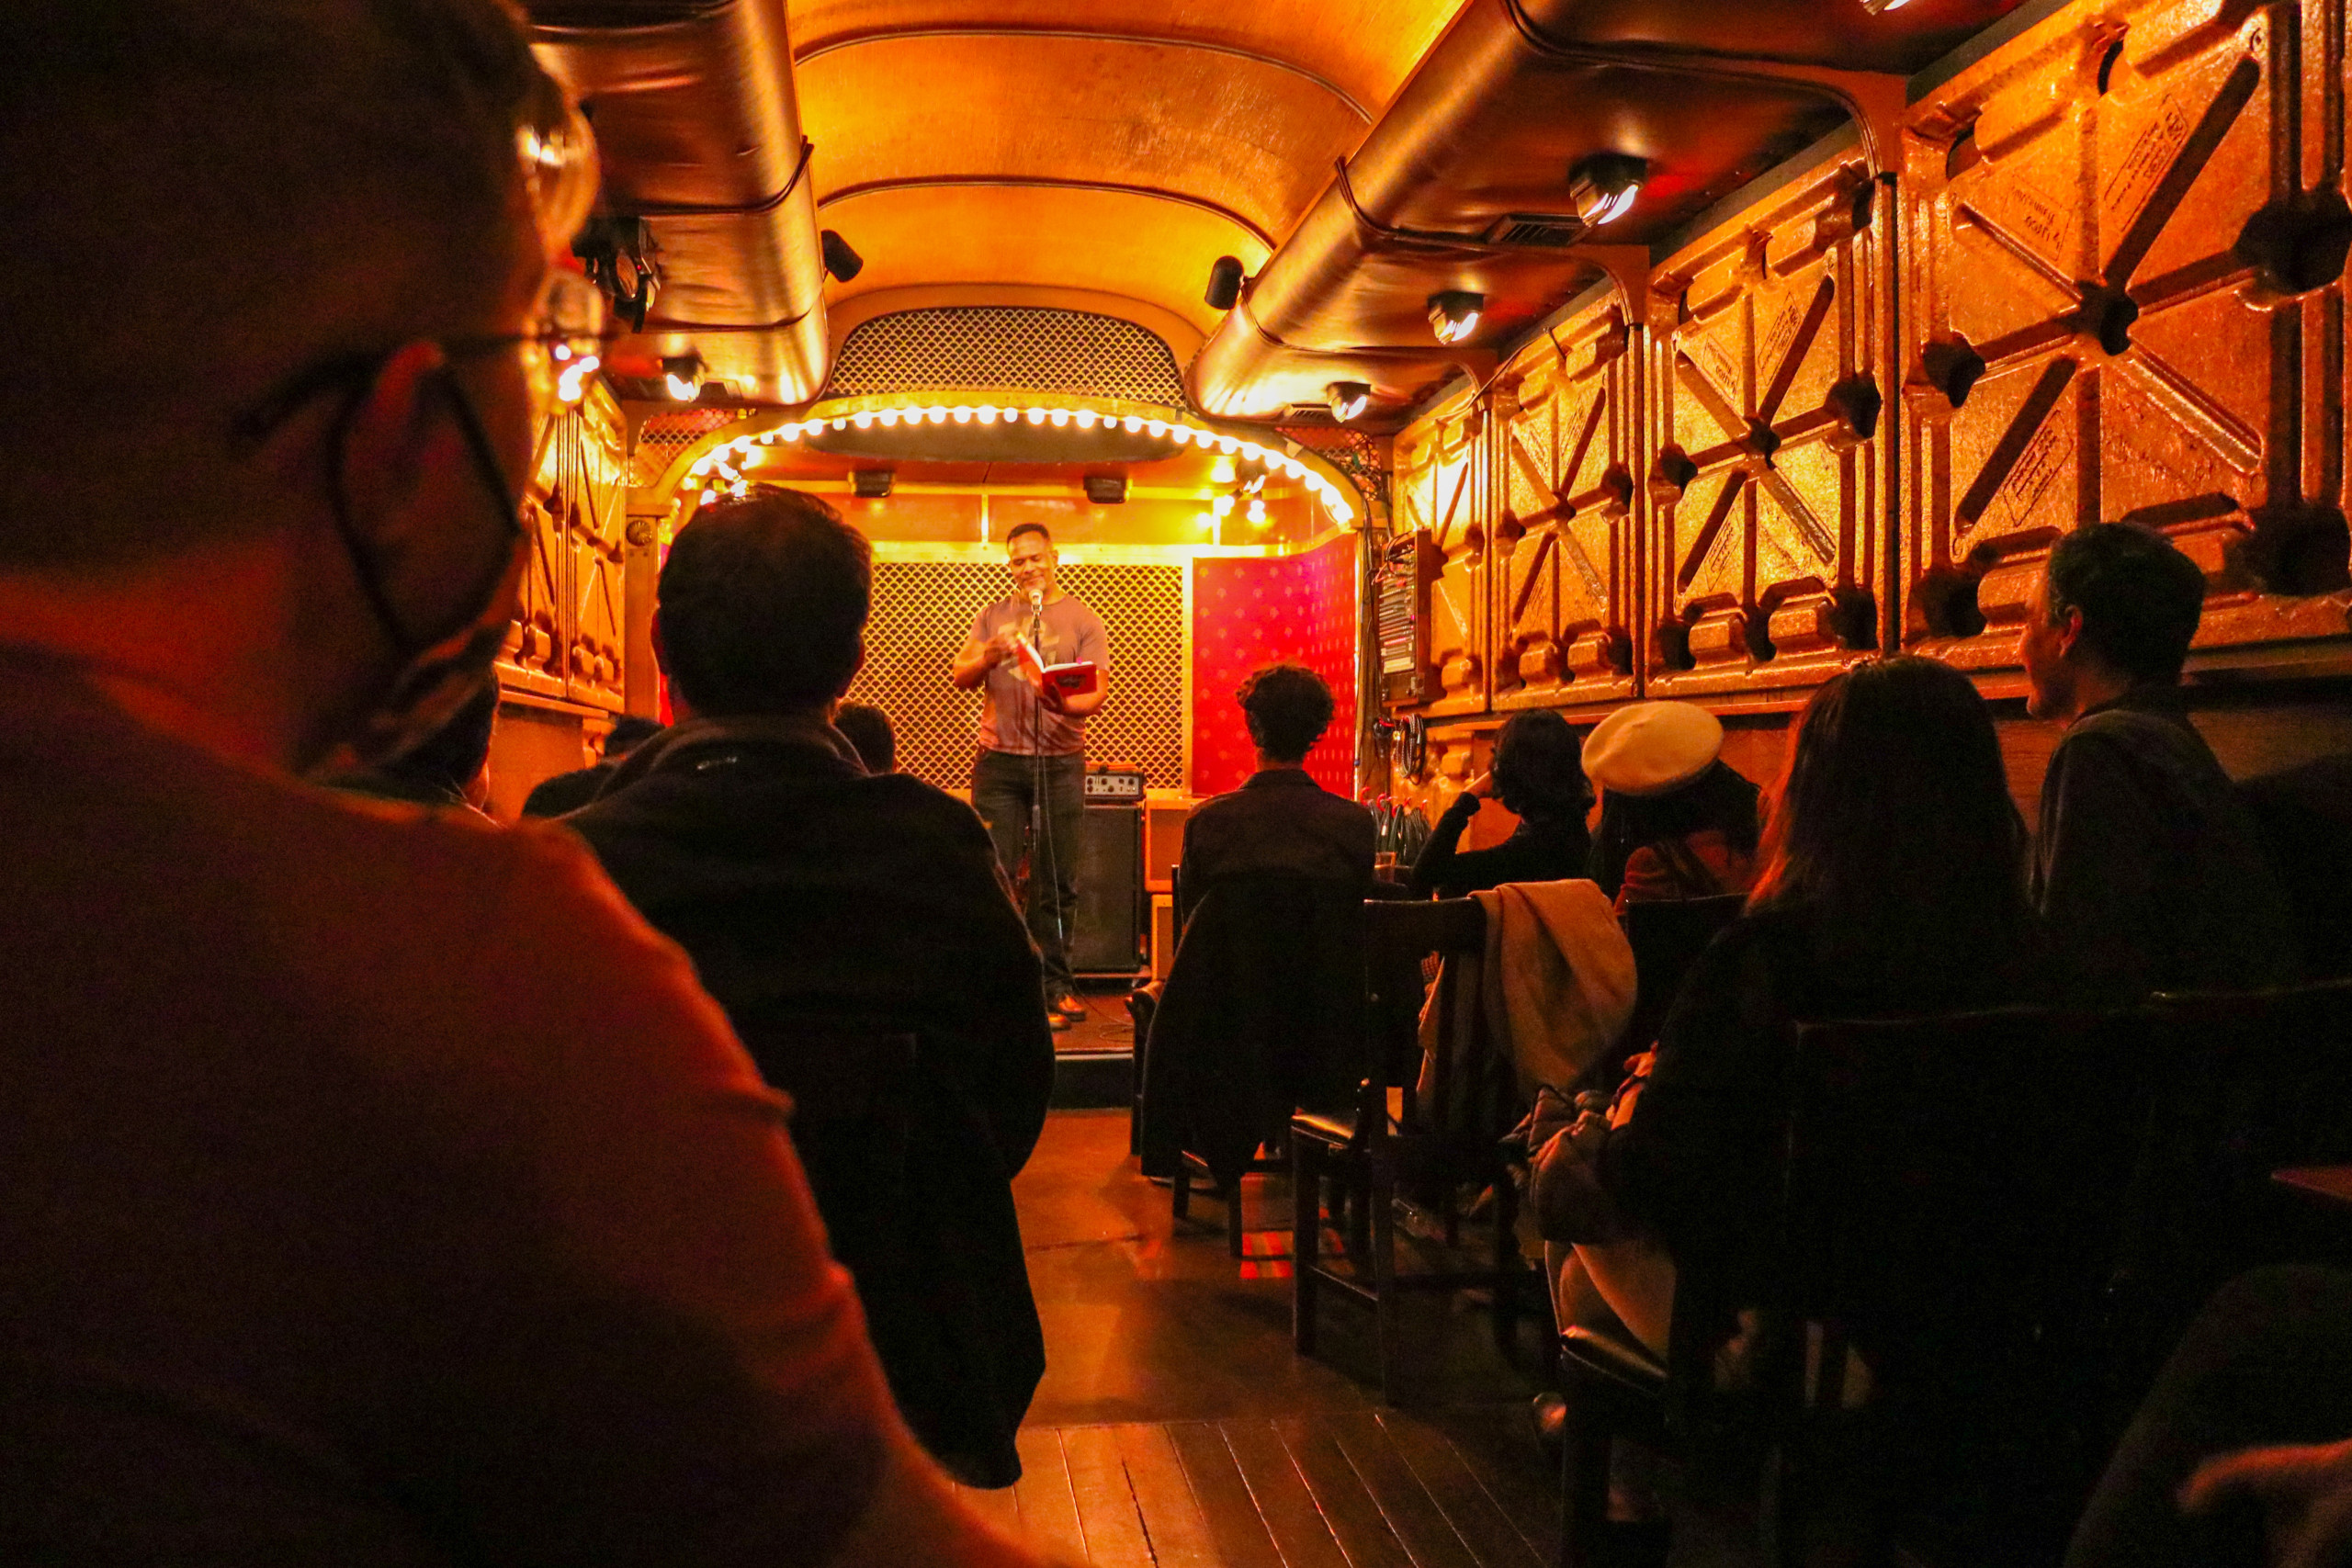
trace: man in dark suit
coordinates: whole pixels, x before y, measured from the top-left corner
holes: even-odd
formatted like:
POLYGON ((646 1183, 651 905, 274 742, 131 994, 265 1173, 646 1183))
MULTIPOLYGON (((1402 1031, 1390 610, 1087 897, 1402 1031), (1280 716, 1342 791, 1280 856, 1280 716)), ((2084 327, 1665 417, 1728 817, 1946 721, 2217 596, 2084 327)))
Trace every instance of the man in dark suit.
POLYGON ((787 1090, 812 1070, 837 1080, 839 1063, 803 1060, 811 1033, 913 1034, 918 1055, 910 1080, 883 1086, 905 1121, 905 1137, 810 1139, 805 1116, 796 1134, 837 1254, 854 1277, 885 1370, 910 1425, 951 1471, 976 1485, 1007 1486, 1020 1474, 1012 1437, 1044 1367, 1042 1340, 1009 1185, 1041 1133, 1054 1066, 1036 953, 1002 885, 986 829, 972 808, 911 774, 870 775, 826 716, 860 668, 870 599, 870 547, 823 502, 797 492, 774 491, 706 509, 680 534, 660 575, 654 648, 671 684, 677 723, 630 755, 593 804, 567 818, 641 914, 685 949, 770 1083, 787 1090))
POLYGON ((1370 886, 1376 837, 1375 823, 1367 808, 1321 788, 1304 768, 1305 758, 1330 723, 1335 705, 1324 678, 1299 664, 1276 664, 1255 671, 1235 694, 1258 751, 1258 770, 1239 789, 1215 797, 1199 807, 1187 822, 1177 883, 1179 921, 1184 921, 1213 883, 1224 878, 1265 874, 1286 874, 1370 886))

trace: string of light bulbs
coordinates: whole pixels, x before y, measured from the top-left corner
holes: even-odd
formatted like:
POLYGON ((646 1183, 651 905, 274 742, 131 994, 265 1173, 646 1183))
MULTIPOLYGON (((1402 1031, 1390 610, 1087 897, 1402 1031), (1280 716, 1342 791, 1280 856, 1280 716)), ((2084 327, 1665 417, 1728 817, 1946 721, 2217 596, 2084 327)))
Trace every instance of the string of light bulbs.
MULTIPOLYGON (((1025 424, 1082 430, 1116 429, 1255 463, 1303 483, 1339 525, 1351 524, 1357 513, 1342 487, 1311 465, 1278 448, 1173 418, 1048 405, 953 404, 928 403, 859 410, 784 423, 722 441, 705 450, 688 468, 689 489, 699 488, 698 504, 709 504, 724 496, 748 495, 750 482, 742 471, 742 461, 757 447, 794 442, 822 430, 865 430, 922 424, 1025 424)), ((1262 515, 1262 502, 1252 500, 1253 522, 1262 515)))

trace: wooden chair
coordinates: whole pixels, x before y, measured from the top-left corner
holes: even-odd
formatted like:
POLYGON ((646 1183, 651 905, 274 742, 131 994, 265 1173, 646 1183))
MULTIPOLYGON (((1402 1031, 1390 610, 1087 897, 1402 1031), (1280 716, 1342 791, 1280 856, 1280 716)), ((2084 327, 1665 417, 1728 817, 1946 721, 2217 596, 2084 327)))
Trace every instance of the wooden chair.
POLYGON ((1366 902, 1363 912, 1365 1010, 1355 1104, 1344 1112, 1298 1114, 1289 1123, 1294 1191, 1294 1337, 1300 1354, 1315 1353, 1317 1304, 1323 1286, 1374 1308, 1384 1398, 1394 1404, 1400 1353, 1397 1303, 1401 1292, 1482 1288, 1491 1292, 1495 1338, 1507 1354, 1512 1347, 1518 1295, 1533 1279, 1521 1256, 1516 1235, 1517 1192, 1494 1125, 1502 1103, 1481 1104, 1482 1092, 1463 1086, 1510 1079, 1509 1066, 1497 1060, 1485 1023, 1480 997, 1486 920, 1480 904, 1467 899, 1429 903, 1366 902), (1453 1192, 1461 1183, 1488 1182, 1493 1189, 1491 1267, 1399 1273, 1395 1208, 1399 1192, 1442 1192, 1451 1232, 1453 1192), (1418 1091, 1423 1065, 1416 1024, 1422 996, 1419 964, 1431 953, 1447 958, 1435 994, 1436 1039, 1430 1096, 1418 1091), (1339 1188, 1348 1235, 1340 1269, 1322 1251, 1322 1213, 1326 1182, 1339 1188), (1390 1091, 1399 1094, 1402 1111, 1391 1119, 1390 1091))
POLYGON ((2118 1335, 2132 1346, 2113 1398, 2127 1412, 2203 1302, 2228 1278, 2264 1264, 2305 1259, 2310 1233, 2278 1204, 2269 1174, 2279 1168, 2352 1162, 2352 981, 2337 981, 2265 992, 2158 997, 2143 1010, 2142 1051, 2160 1086, 2154 1147, 2135 1205, 2137 1221, 2118 1292, 2118 1335))
POLYGON ((1688 971, 1718 933, 1742 914, 1747 902, 1745 893, 1699 898, 1628 903, 1618 918, 1634 957, 1638 988, 1634 1009, 1608 1064, 1611 1069, 1652 1044, 1688 971))
POLYGON ((1267 872, 1224 878, 1198 891, 1170 976, 1150 1014, 1136 1110, 1136 1145, 1149 1173, 1171 1178, 1171 1217, 1185 1222, 1195 1195, 1204 1190, 1224 1202, 1228 1251, 1244 1256, 1243 1178, 1288 1168, 1282 1147, 1290 1115, 1302 1105, 1329 1107, 1343 1100, 1355 1030, 1348 1024, 1360 996, 1362 889, 1353 884, 1267 872))
POLYGON ((1898 1511, 1941 1520, 1905 1540, 1931 1562, 1961 1538, 1955 1560, 2009 1561, 2007 1544, 2063 1529, 2077 1512, 2109 1442, 2097 1413, 2108 1298, 2151 1127, 2154 1075, 2132 1068, 2144 1032, 2134 1018, 2010 1010, 1933 1018, 1809 1024, 1795 1032, 1787 1113, 1788 1162, 1777 1243, 1766 1278, 1742 1280, 1724 1258, 1678 1259, 1678 1295, 1664 1363, 1624 1337, 1572 1328, 1561 1341, 1569 1424, 1564 1458, 1562 1562, 1583 1567, 1610 1560, 1605 1512, 1610 1443, 1622 1436, 1691 1459, 1763 1465, 1769 1541, 1779 1562, 1798 1562, 1834 1499, 1870 1544, 1863 1560, 1882 1560, 1898 1511), (1742 1306, 1757 1312, 1746 1387, 1724 1388, 1716 1362, 1742 1306), (1858 1363, 1869 1371, 1870 1398, 1850 1409, 1846 1380, 1858 1363))

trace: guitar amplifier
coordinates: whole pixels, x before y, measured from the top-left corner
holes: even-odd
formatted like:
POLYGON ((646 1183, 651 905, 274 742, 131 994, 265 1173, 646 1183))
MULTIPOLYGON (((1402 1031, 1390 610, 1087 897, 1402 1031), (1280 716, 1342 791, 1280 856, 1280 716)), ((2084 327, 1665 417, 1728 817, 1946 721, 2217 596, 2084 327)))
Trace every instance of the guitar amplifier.
POLYGON ((1147 777, 1143 771, 1129 765, 1114 763, 1090 766, 1083 778, 1082 797, 1087 804, 1139 804, 1146 795, 1147 777))

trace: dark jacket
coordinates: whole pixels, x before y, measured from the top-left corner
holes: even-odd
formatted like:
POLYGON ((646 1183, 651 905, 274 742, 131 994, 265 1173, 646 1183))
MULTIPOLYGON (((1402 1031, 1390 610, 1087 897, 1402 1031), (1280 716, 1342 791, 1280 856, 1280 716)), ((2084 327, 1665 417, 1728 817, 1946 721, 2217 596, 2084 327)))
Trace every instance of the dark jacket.
POLYGON ((1239 789, 1216 796, 1196 808, 1186 823, 1178 882, 1179 924, 1187 920, 1212 884, 1233 876, 1280 873, 1368 886, 1372 879, 1377 829, 1369 809, 1323 789, 1302 767, 1272 767, 1255 773, 1239 789))
POLYGON ((1359 1075, 1351 1071, 1362 1032, 1363 888, 1354 882, 1275 874, 1236 875, 1213 884, 1191 919, 1149 1027, 1143 1077, 1142 1156, 1147 1174, 1171 1174, 1182 1150, 1202 1156, 1220 1186, 1229 1191, 1261 1141, 1280 1151, 1294 1110, 1344 1107, 1359 1075))
POLYGON ((2301 969, 2296 936, 2255 820, 2202 738, 2186 718, 2177 691, 2138 689, 2076 719, 2052 754, 2041 792, 2033 864, 2033 893, 2055 942, 2088 976, 2117 996, 2160 990, 2251 988, 2290 982, 2301 969))
POLYGON ((547 818, 563 815, 590 804, 618 766, 616 760, 599 762, 592 766, 552 775, 537 784, 526 796, 519 814, 526 818, 547 818))
POLYGON ((1483 802, 1466 792, 1453 801, 1439 819, 1411 872, 1410 888, 1415 895, 1459 897, 1507 883, 1573 879, 1585 877, 1591 841, 1581 818, 1549 821, 1523 819, 1505 842, 1482 850, 1457 852, 1457 842, 1483 802))
POLYGON ((905 1087, 917 1156, 901 1235, 839 1226, 829 1197, 869 1187, 874 1174, 804 1150, 837 1255, 855 1278, 877 1349, 911 1427, 965 1477, 1004 1485, 1020 1473, 1012 1438, 1043 1370, 1042 1340, 1009 1185, 1041 1134, 1054 1068, 1035 952, 1002 886, 987 832, 970 807, 909 774, 866 777, 847 742, 817 719, 750 718, 683 723, 630 754, 595 803, 566 818, 650 922, 684 946, 770 1081, 789 1086, 799 1020, 915 1034, 919 1073, 905 1087))

